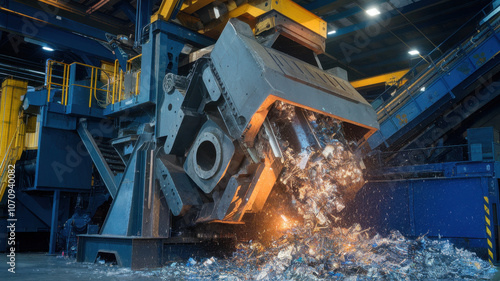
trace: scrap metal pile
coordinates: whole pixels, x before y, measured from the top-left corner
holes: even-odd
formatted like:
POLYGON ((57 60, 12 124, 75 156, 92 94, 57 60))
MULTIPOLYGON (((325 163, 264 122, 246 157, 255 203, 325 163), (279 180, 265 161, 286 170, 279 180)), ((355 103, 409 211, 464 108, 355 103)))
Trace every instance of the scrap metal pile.
POLYGON ((287 231, 282 237, 267 247, 258 242, 251 242, 239 245, 239 249, 234 254, 232 258, 223 260, 208 259, 199 261, 192 259, 186 264, 172 264, 162 269, 162 276, 167 280, 181 279, 188 280, 319 280, 323 279, 338 280, 488 280, 497 272, 489 263, 478 258, 474 253, 456 248, 446 240, 438 241, 424 237, 414 240, 405 239, 399 232, 393 232, 387 239, 377 235, 370 238, 368 234, 356 225, 348 229, 330 228, 311 233, 300 228, 287 231))
POLYGON ((323 116, 282 103, 278 103, 271 115, 270 119, 277 132, 284 135, 287 131, 279 128, 284 124, 296 124, 297 114, 302 114, 315 136, 315 145, 299 148, 283 140, 287 138, 282 135, 278 136, 283 155, 285 169, 280 178, 288 193, 292 195, 290 204, 298 211, 294 214, 286 214, 286 208, 272 206, 272 213, 279 215, 288 226, 280 229, 280 235, 270 243, 253 241, 239 244, 231 257, 220 261, 214 258, 201 260, 191 259, 185 264, 173 263, 163 269, 161 276, 166 279, 204 280, 211 279, 234 280, 315 280, 323 279, 346 280, 488 280, 496 271, 489 263, 478 258, 475 253, 456 248, 446 240, 431 240, 425 237, 421 237, 415 240, 407 239, 395 230, 387 237, 373 235, 356 224, 349 228, 335 227, 336 215, 364 184, 359 158, 351 150, 350 145, 345 139, 342 133, 341 122, 331 118, 323 116))

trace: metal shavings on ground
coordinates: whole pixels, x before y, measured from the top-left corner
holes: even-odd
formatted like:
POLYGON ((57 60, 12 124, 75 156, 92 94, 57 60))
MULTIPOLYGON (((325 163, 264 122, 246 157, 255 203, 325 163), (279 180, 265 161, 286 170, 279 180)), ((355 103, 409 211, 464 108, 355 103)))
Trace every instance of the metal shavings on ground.
MULTIPOLYGON (((349 228, 335 227, 336 215, 364 184, 359 158, 350 150, 350 146, 341 133, 341 122, 331 118, 304 111, 305 116, 317 138, 317 146, 299 150, 290 148, 289 144, 281 138, 280 144, 283 151, 285 171, 280 179, 290 193, 295 195, 291 203, 303 220, 292 222, 284 212, 278 216, 289 226, 281 230, 282 235, 268 244, 263 242, 253 241, 239 244, 236 251, 231 258, 220 260, 214 258, 201 260, 191 259, 184 264, 174 263, 162 269, 162 276, 166 280, 365 280, 489 280, 497 270, 487 262, 477 257, 475 253, 456 248, 446 240, 431 240, 425 237, 421 237, 415 240, 407 239, 395 230, 389 237, 373 236, 356 224, 349 228)), ((278 102, 272 124, 276 128, 285 123, 292 123, 297 111, 292 106, 278 102)), ((282 210, 276 207, 272 212, 278 213, 282 210)))
POLYGON ((488 280, 497 272, 489 263, 478 258, 475 254, 465 250, 455 248, 451 243, 445 240, 440 241, 430 240, 424 237, 414 240, 405 239, 399 232, 393 232, 389 237, 383 238, 377 235, 371 238, 356 225, 348 229, 332 228, 311 233, 298 229, 289 230, 279 239, 266 248, 258 242, 241 243, 232 258, 223 260, 208 259, 195 263, 173 264, 162 269, 162 275, 165 280, 355 280, 488 280))

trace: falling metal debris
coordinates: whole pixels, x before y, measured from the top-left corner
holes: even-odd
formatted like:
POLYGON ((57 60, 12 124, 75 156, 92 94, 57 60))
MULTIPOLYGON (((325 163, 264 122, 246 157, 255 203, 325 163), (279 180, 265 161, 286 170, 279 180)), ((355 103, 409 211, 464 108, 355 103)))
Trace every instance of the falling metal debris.
POLYGON ((174 263, 161 269, 164 280, 325 280, 488 280, 497 272, 494 267, 471 252, 457 248, 447 240, 431 240, 424 236, 414 239, 408 239, 395 230, 387 238, 360 228, 359 223, 347 228, 336 227, 337 215, 364 184, 361 158, 352 151, 353 144, 348 142, 342 132, 342 123, 332 118, 323 116, 279 102, 271 114, 270 125, 277 134, 279 149, 275 147, 275 154, 282 153, 285 170, 280 179, 288 194, 292 194, 290 204, 297 214, 288 214, 282 206, 270 206, 269 212, 274 214, 281 222, 272 226, 280 233, 270 243, 255 241, 240 243, 231 257, 218 260, 214 258, 198 260, 192 258, 185 264, 174 263), (286 124, 292 124, 288 129, 286 124))
MULTIPOLYGON (((298 140, 302 145, 294 145, 290 143, 292 138, 282 135, 278 137, 283 153, 285 171, 281 178, 281 182, 287 187, 287 191, 294 195, 293 201, 298 202, 297 207, 298 212, 303 217, 305 225, 312 226, 325 226, 330 224, 332 220, 338 220, 335 215, 344 209, 346 203, 351 200, 364 183, 360 157, 352 152, 348 142, 343 135, 341 122, 332 118, 294 107, 284 103, 278 103, 272 115, 272 122, 278 132, 284 132, 280 127, 299 122, 294 121, 301 118, 305 119, 306 125, 299 129, 305 130, 307 135, 312 137, 310 142, 298 140)), ((293 128, 295 135, 300 138, 300 133, 296 133, 297 129, 293 128)))

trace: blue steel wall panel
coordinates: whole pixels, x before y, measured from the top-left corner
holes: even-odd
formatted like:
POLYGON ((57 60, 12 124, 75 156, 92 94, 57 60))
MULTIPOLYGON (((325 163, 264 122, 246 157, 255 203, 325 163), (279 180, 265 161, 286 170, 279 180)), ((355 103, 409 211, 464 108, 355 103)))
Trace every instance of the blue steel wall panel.
POLYGON ((82 190, 89 189, 91 184, 92 162, 82 143, 78 134, 74 131, 63 130, 42 126, 41 125, 39 138, 37 160, 35 183, 35 188, 47 188, 51 189, 56 188, 82 190))
POLYGON ((416 180, 412 181, 413 191, 415 226, 415 235, 419 236, 427 233, 430 236, 434 236, 476 238, 486 238, 483 202, 483 190, 481 178, 460 178, 458 179, 416 180))
POLYGON ((442 97, 448 93, 448 89, 441 79, 437 80, 432 86, 428 87, 425 92, 421 92, 422 94, 416 98, 416 100, 422 110, 428 109, 430 107, 437 101, 442 97))
POLYGON ((368 182, 358 193, 353 201, 343 210, 344 222, 349 225, 357 221, 365 228, 370 228, 379 233, 386 234, 391 230, 398 230, 405 235, 412 237, 423 235, 435 238, 440 237, 451 240, 459 247, 465 247, 477 253, 493 262, 498 262, 500 249, 497 245, 499 240, 499 222, 498 213, 500 212, 499 183, 500 164, 496 162, 451 162, 433 164, 387 168, 372 172, 369 176, 382 175, 392 178, 401 178, 401 180, 382 180, 375 182, 368 182), (442 173, 445 177, 427 178, 418 178, 431 173, 442 173))
POLYGON ((452 82, 457 80, 462 81, 466 79, 468 77, 477 69, 472 62, 468 60, 465 60, 459 64, 449 72, 449 75, 445 76, 444 77, 445 81, 451 86, 457 82, 452 82))
MULTIPOLYGON (((90 89, 83 87, 74 85, 70 85, 69 88, 68 101, 66 111, 68 114, 89 115, 90 113, 89 103, 89 99, 91 95, 90 89)), ((79 85, 90 86, 90 81, 76 81, 75 83, 79 85)), ((92 98, 92 102, 93 106, 97 106, 94 98, 92 98)))
POLYGON ((350 223, 359 222, 365 227, 372 227, 378 232, 386 234, 391 230, 398 230, 405 235, 412 236, 419 236, 425 234, 436 237, 440 235, 444 237, 477 238, 482 239, 486 238, 483 201, 483 197, 487 192, 488 184, 479 177, 471 177, 469 178, 436 179, 401 180, 395 181, 368 182, 358 193, 354 201, 346 207, 344 214, 346 219, 350 223))
MULTIPOLYGON (((76 118, 70 116, 52 112, 48 111, 47 107, 43 107, 41 111, 42 124, 43 126, 53 128, 67 130, 76 130, 76 118)), ((52 103, 48 105, 57 105, 61 106, 62 105, 52 103)))
POLYGON ((494 36, 485 42, 475 50, 472 53, 469 57, 472 62, 475 63, 476 68, 478 68, 484 64, 488 61, 499 52, 500 48, 500 44, 497 37, 494 36))
POLYGON ((397 125, 399 129, 403 127, 409 122, 417 117, 421 112, 421 110, 416 102, 409 102, 395 114, 391 117, 397 125))
POLYGON ((362 226, 367 227, 376 226, 376 231, 382 234, 387 234, 392 230, 400 230, 403 235, 411 235, 411 225, 409 188, 408 181, 394 181, 392 182, 369 182, 359 191, 353 204, 348 205, 343 213, 347 216, 344 220, 349 224, 359 222, 362 226))
POLYGON ((45 89, 43 90, 35 91, 31 92, 27 92, 26 97, 30 106, 42 106, 46 104, 47 100, 47 92, 49 92, 45 89))
POLYGON ((394 117, 388 117, 393 119, 392 120, 388 120, 384 122, 380 125, 380 130, 379 130, 383 136, 390 136, 397 132, 398 128, 396 124, 400 121, 396 121, 394 117))

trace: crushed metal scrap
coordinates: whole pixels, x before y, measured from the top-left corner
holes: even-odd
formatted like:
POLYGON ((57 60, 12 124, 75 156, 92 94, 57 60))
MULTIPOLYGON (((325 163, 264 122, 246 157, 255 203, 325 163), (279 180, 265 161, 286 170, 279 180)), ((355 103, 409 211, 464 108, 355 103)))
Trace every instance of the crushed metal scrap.
POLYGON ((299 109, 284 103, 277 103, 271 119, 273 124, 277 129, 281 147, 284 152, 283 157, 285 169, 280 181, 287 187, 288 193, 295 195, 291 202, 297 202, 298 213, 302 216, 306 225, 312 226, 329 224, 332 218, 338 220, 334 215, 344 209, 346 203, 353 199, 358 190, 364 185, 364 181, 361 166, 361 158, 352 152, 349 144, 342 132, 341 122, 333 118, 317 114, 307 110, 299 109), (305 130, 309 130, 303 138, 310 137, 310 141, 299 140, 300 146, 291 144, 289 137, 279 135, 285 131, 278 128, 290 124, 303 123, 307 123, 305 130), (296 120, 301 118, 305 120, 301 122, 296 120))
MULTIPOLYGON (((393 231, 388 237, 374 236, 356 224, 349 228, 336 227, 335 223, 338 219, 336 215, 364 184, 359 157, 351 149, 352 145, 343 137, 340 121, 278 102, 271 116, 271 123, 279 134, 286 134, 287 130, 280 127, 290 124, 300 126, 314 136, 313 140, 306 135, 295 134, 295 139, 282 135, 278 135, 285 168, 281 178, 281 183, 286 186, 287 192, 293 195, 290 203, 296 211, 296 215, 287 213, 290 209, 273 205, 271 213, 278 214, 287 227, 279 228, 280 235, 270 243, 254 241, 239 244, 232 257, 219 260, 214 258, 201 260, 191 259, 185 264, 174 263, 162 269, 162 277, 167 280, 213 280, 319 280, 323 279, 340 280, 488 280, 496 271, 493 266, 477 257, 475 253, 456 248, 446 240, 431 240, 425 237, 414 239, 407 239, 397 231, 393 231)), ((300 128, 288 128, 296 133, 300 128)))
POLYGON ((219 260, 213 258, 196 262, 194 259, 185 264, 174 263, 162 269, 161 276, 167 280, 207 280, 211 279, 228 280, 376 280, 382 279, 387 280, 488 280, 497 272, 489 263, 478 258, 474 253, 454 247, 448 240, 433 240, 423 237, 413 240, 406 239, 398 232, 394 232, 388 237, 384 238, 379 236, 369 237, 366 231, 361 230, 357 224, 350 228, 331 228, 311 233, 298 228, 290 229, 279 239, 267 247, 253 241, 239 245, 239 249, 229 259, 219 260))

